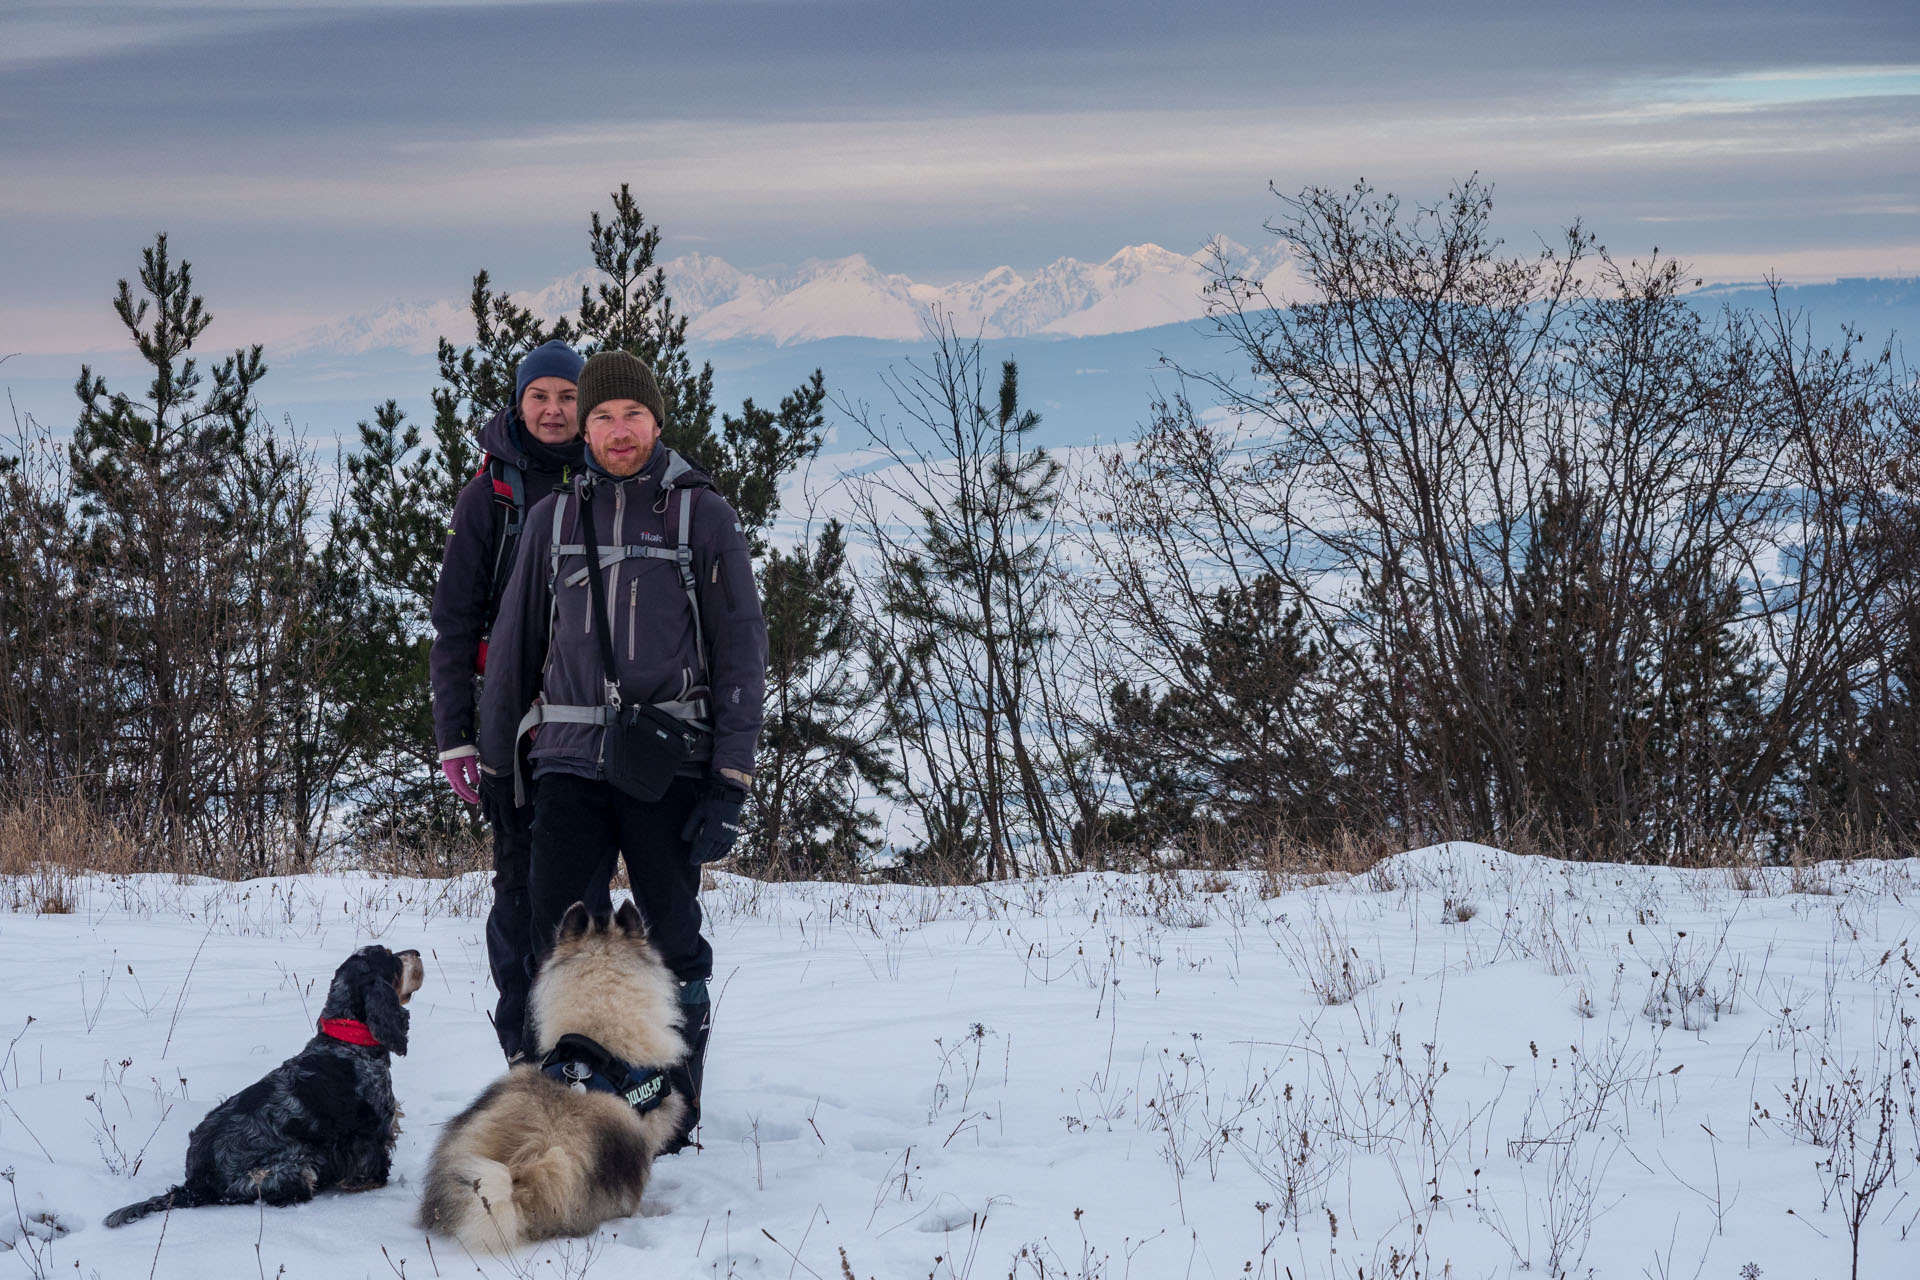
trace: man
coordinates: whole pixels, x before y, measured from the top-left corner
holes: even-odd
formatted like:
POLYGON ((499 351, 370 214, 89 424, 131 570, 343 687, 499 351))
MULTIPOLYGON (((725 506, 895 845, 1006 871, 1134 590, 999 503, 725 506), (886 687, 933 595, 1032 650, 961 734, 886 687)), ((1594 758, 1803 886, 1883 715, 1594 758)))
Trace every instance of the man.
POLYGON ((481 805, 493 831, 494 899, 486 925, 488 959, 499 997, 494 1017, 497 1038, 510 1063, 520 1056, 533 953, 528 885, 532 807, 482 803, 475 719, 476 685, 487 664, 490 631, 509 577, 529 506, 569 481, 583 457, 576 412, 577 383, 584 359, 557 339, 528 352, 515 369, 515 402, 492 416, 477 438, 487 462, 458 495, 431 608, 436 634, 430 653, 434 722, 442 769, 454 791, 468 803, 481 805))
POLYGON ((521 552, 496 623, 481 716, 480 754, 484 788, 504 795, 515 788, 518 734, 539 727, 529 755, 535 781, 530 889, 536 955, 545 957, 562 914, 571 903, 603 894, 620 855, 653 944, 679 980, 692 1058, 671 1080, 691 1102, 688 1130, 697 1122, 710 1010, 711 946, 700 936, 700 864, 726 855, 738 836, 763 718, 766 636, 747 546, 736 514, 701 472, 659 442, 666 410, 651 369, 627 352, 612 351, 588 359, 579 379, 578 406, 587 448, 584 468, 569 491, 545 499, 530 512, 521 552))

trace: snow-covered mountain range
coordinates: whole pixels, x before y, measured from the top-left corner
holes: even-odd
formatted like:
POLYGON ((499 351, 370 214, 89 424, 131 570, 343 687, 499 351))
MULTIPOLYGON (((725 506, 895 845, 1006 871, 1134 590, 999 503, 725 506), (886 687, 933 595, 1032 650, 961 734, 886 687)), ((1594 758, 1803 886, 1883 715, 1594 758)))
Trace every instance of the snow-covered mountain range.
MULTIPOLYGON (((1129 332, 1202 317, 1206 312, 1205 286, 1214 278, 1214 246, 1183 255, 1150 243, 1125 247, 1100 264, 1063 257, 1027 276, 1003 265, 976 279, 935 286, 878 269, 863 255, 807 262, 788 274, 755 275, 709 255, 689 254, 662 264, 675 305, 690 319, 689 336, 700 341, 747 339, 784 345, 844 337, 910 341, 923 337, 931 316, 944 315, 961 334, 986 338, 1076 337, 1129 332)), ((287 349, 358 354, 378 348, 430 352, 441 335, 460 343, 472 335, 464 299, 390 304, 294 335, 287 349)), ((593 283, 598 273, 583 270, 535 291, 513 294, 515 301, 549 320, 576 310, 583 286, 593 283)), ((1260 255, 1225 240, 1214 242, 1235 270, 1286 292, 1294 279, 1282 254, 1260 255)))
MULTIPOLYGON (((1203 316, 1213 260, 1210 250, 1184 256, 1151 243, 1126 247, 1099 264, 1062 257, 1027 277, 1004 265, 977 279, 942 285, 920 283, 903 274, 882 272, 862 255, 807 263, 791 275, 764 278, 739 272, 721 260, 694 255, 667 264, 670 289, 692 317, 689 335, 710 340, 753 338, 783 344, 849 336, 911 341, 924 335, 926 321, 937 309, 963 334, 999 338, 1051 335, 1076 337, 1134 331, 1203 316)), ((1275 264, 1256 262, 1239 245, 1221 244, 1237 267, 1270 275, 1275 264)))

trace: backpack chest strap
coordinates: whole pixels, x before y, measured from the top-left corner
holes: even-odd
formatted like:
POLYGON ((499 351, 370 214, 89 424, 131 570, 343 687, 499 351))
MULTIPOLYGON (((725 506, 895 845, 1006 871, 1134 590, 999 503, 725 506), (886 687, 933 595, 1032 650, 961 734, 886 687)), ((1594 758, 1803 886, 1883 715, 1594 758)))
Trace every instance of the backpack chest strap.
MULTIPOLYGON (((645 558, 673 561, 680 567, 683 587, 687 587, 691 574, 691 548, 684 546, 670 548, 641 545, 627 545, 601 549, 599 553, 599 567, 604 570, 626 559, 645 558)), ((576 587, 585 582, 588 570, 585 565, 561 579, 564 586, 576 587)), ((582 544, 566 544, 559 548, 559 555, 585 557, 587 553, 582 544)))

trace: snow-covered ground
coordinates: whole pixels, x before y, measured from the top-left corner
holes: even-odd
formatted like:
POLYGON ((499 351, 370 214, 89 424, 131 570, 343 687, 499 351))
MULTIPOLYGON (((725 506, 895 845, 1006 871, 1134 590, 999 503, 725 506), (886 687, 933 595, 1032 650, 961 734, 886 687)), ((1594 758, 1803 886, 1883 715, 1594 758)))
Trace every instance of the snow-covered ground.
POLYGON ((1278 883, 1255 876, 1087 876, 956 889, 763 885, 724 876, 705 896, 719 963, 702 1149, 661 1161, 643 1213, 587 1240, 478 1263, 410 1226, 422 1167, 440 1126, 498 1072, 480 927, 485 885, 321 876, 227 885, 152 877, 74 882, 71 914, 33 914, 30 885, 0 881, 0 1161, 12 1174, 0 1194, 0 1274, 89 1277, 772 1276, 793 1278, 1310 1277, 1570 1276, 1792 1280, 1849 1276, 1857 1218, 1861 1277, 1920 1273, 1918 863, 1741 873, 1561 864, 1457 844, 1405 854, 1354 880, 1278 883), (203 1208, 106 1231, 102 1215, 178 1180, 187 1131, 204 1112, 304 1043, 334 964, 367 940, 422 950, 428 981, 413 1001, 412 1052, 392 1068, 405 1119, 390 1187, 289 1209, 203 1208))

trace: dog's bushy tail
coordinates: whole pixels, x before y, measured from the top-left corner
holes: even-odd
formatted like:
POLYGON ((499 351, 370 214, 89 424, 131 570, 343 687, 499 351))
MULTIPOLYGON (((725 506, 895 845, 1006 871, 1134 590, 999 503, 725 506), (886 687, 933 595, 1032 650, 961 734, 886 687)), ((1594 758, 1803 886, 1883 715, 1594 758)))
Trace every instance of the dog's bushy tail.
POLYGON ((446 1233, 459 1241, 472 1254, 494 1254, 512 1251, 525 1243, 520 1213, 514 1202, 514 1180, 507 1165, 482 1156, 469 1154, 435 1167, 430 1174, 419 1214, 419 1225, 446 1233))
POLYGON ((205 1203, 184 1186, 174 1186, 166 1192, 113 1211, 104 1220, 104 1225, 109 1228, 115 1228, 159 1212, 175 1209, 196 1207, 205 1203))

